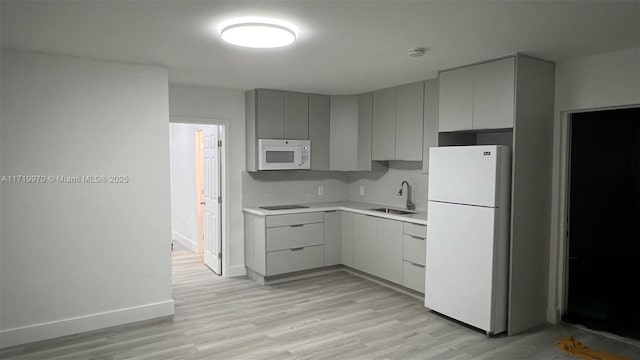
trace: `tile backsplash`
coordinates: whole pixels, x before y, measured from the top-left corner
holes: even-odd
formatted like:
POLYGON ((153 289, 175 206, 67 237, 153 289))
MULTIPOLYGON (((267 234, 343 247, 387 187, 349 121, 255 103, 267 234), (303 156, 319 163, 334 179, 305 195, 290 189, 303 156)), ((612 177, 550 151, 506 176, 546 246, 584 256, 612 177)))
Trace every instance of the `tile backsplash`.
POLYGON ((418 210, 426 210, 427 186, 427 174, 421 174, 422 162, 390 161, 388 171, 384 172, 346 172, 292 171, 242 172, 243 206, 257 206, 342 201, 346 200, 367 202, 403 208, 406 201, 406 188, 402 197, 397 195, 402 180, 406 180, 412 185, 412 198, 418 210), (365 186, 365 196, 360 196, 360 186, 365 186), (318 195, 318 186, 323 186, 323 195, 318 195))
POLYGON ((412 200, 418 210, 425 210, 427 203, 427 191, 428 179, 427 174, 422 174, 422 162, 389 161, 389 167, 387 172, 355 172, 349 173, 348 182, 348 199, 351 201, 357 201, 375 203, 404 208, 406 204, 406 185, 402 196, 398 196, 400 185, 403 180, 407 180, 411 186, 412 190, 412 200), (364 186, 365 193, 363 197, 360 194, 360 186, 364 186))
POLYGON ((348 198, 347 187, 348 178, 347 173, 341 172, 297 171, 266 171, 262 172, 242 172, 243 206, 248 207, 256 206, 324 202, 343 201, 348 198), (318 186, 323 186, 323 195, 318 195, 318 186))

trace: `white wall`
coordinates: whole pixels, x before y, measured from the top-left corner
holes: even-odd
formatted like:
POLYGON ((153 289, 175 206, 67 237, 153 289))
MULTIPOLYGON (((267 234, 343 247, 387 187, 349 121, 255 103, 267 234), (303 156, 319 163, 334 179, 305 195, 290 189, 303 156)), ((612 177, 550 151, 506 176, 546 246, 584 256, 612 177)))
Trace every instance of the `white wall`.
POLYGON ((224 224, 227 240, 223 239, 223 276, 241 276, 247 274, 244 265, 244 232, 242 208, 242 185, 241 172, 245 170, 245 124, 244 91, 177 85, 169 85, 169 99, 171 119, 171 123, 195 123, 226 124, 226 159, 227 163, 226 176, 227 189, 223 197, 224 211, 227 215, 224 224))
POLYGON ((640 96, 640 48, 633 48, 624 50, 558 62, 556 66, 556 97, 555 101, 556 115, 564 111, 633 104, 639 102, 640 96))
POLYGON ((556 64, 555 114, 554 135, 551 222, 549 298, 547 319, 552 322, 558 321, 561 309, 562 290, 561 285, 563 274, 560 270, 564 260, 564 243, 562 242, 563 224, 565 218, 564 207, 566 172, 567 126, 564 114, 570 111, 640 104, 640 47, 562 61, 556 64))
POLYGON ((163 68, 7 50, 3 49, 1 68, 1 137, 2 175, 42 175, 46 176, 121 175, 130 177, 129 183, 115 184, 62 183, 30 184, 2 183, 0 279, 0 321, 2 347, 135 321, 173 314, 171 282, 169 173, 168 98, 167 71, 163 68))
POLYGON ((196 176, 195 145, 195 132, 203 127, 202 126, 186 124, 170 124, 170 150, 171 208, 171 222, 172 238, 193 251, 197 251, 197 237, 198 233, 196 176))
POLYGON ((406 204, 406 186, 402 196, 398 196, 400 185, 403 180, 407 180, 410 184, 412 188, 412 199, 418 210, 426 210, 427 202, 428 174, 422 174, 422 162, 389 161, 389 168, 387 172, 357 172, 349 173, 348 199, 352 201, 358 201, 374 203, 404 208, 406 204), (365 186, 365 196, 360 196, 360 186, 365 186))

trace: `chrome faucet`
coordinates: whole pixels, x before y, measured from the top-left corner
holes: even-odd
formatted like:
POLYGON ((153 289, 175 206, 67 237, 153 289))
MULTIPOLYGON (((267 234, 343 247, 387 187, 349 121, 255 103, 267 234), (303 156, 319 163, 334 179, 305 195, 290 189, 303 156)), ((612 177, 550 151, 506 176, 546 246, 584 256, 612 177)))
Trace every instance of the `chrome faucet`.
POLYGON ((403 188, 406 183, 407 188, 406 209, 409 210, 415 210, 415 205, 411 200, 411 187, 408 181, 404 179, 401 183, 401 186, 398 192, 398 196, 402 196, 403 194, 403 188))

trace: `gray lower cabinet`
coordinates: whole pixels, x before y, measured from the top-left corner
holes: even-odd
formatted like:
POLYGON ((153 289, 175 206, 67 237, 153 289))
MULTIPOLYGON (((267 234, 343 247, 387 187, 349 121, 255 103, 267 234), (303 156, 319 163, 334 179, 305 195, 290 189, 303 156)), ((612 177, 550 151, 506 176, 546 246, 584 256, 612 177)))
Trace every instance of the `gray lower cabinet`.
POLYGON ((402 260, 403 256, 402 243, 402 233, 403 223, 399 221, 377 218, 377 240, 379 252, 377 257, 380 262, 378 266, 378 276, 384 279, 401 284, 402 282, 402 260))
POLYGON ((245 212, 245 263, 248 268, 264 277, 341 264, 424 293, 426 248, 426 226, 346 211, 326 211, 267 216, 260 216, 245 212))
POLYGON ((342 211, 341 214, 341 264, 354 268, 354 213, 342 211))
POLYGON ((414 263, 407 261, 403 261, 403 286, 421 293, 424 293, 425 289, 425 266, 414 263))
POLYGON ((273 227, 266 229, 267 251, 274 251, 309 246, 320 245, 324 245, 324 223, 306 223, 294 225, 273 227))
POLYGON ((324 248, 324 212, 311 212, 294 214, 267 216, 261 216, 245 213, 245 263, 248 268, 263 276, 270 276, 315 268, 324 266, 325 253, 324 248))
POLYGON ((341 263, 342 244, 341 237, 342 239, 341 215, 341 211, 326 211, 324 214, 324 265, 326 266, 337 265, 341 263))
POLYGON ((353 267, 358 270, 376 275, 379 249, 378 250, 376 225, 377 217, 369 216, 370 215, 354 214, 354 262, 353 267))
POLYGON ((359 270, 366 272, 386 280, 397 283, 402 284, 403 270, 403 222, 365 215, 356 214, 354 224, 354 267, 359 270))
POLYGON ((268 252, 266 256, 267 268, 267 276, 277 275, 287 273, 310 269, 321 267, 324 265, 323 257, 324 255, 324 245, 318 245, 316 246, 302 247, 272 252, 268 252))
POLYGON ((406 287, 424 293, 425 285, 426 236, 426 226, 409 223, 404 223, 403 232, 403 279, 402 284, 406 287))

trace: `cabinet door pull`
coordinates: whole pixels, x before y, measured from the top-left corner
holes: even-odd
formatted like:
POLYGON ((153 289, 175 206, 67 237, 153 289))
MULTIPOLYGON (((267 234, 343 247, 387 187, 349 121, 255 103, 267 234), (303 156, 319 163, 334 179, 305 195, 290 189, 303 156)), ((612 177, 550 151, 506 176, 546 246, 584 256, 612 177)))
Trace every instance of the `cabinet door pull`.
POLYGON ((425 265, 418 264, 410 261, 408 261, 411 265, 422 268, 425 268, 425 265))
POLYGON ((301 227, 305 225, 303 224, 293 224, 295 225, 290 225, 290 227, 301 227))
POLYGON ((425 240, 426 238, 413 235, 409 234, 405 234, 413 238, 421 240, 425 240))
POLYGON ((304 249, 304 247, 297 247, 299 248, 295 248, 289 249, 292 251, 300 251, 304 249))
POLYGON ((329 211, 325 211, 325 213, 333 213, 338 211, 336 210, 327 210, 329 211))

